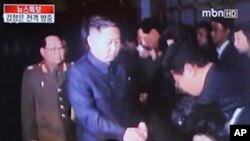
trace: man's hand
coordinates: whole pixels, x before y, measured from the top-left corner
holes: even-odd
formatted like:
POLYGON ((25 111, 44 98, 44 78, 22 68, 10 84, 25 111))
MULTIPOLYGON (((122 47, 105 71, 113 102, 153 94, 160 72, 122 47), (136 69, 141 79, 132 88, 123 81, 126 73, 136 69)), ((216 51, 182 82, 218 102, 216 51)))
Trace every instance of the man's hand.
POLYGON ((139 54, 139 57, 142 58, 146 58, 150 56, 150 55, 149 51, 145 49, 142 45, 139 45, 136 47, 139 54))
POLYGON ((144 92, 145 93, 140 93, 139 98, 139 99, 141 103, 146 103, 148 98, 148 94, 144 92))
POLYGON ((142 123, 139 123, 138 127, 136 128, 131 127, 126 130, 124 135, 123 138, 124 141, 146 141, 147 137, 147 128, 145 123, 144 122, 140 122, 142 123))
POLYGON ((148 130, 146 125, 145 122, 140 122, 138 126, 138 130, 139 128, 143 133, 145 137, 146 140, 148 135, 148 130))

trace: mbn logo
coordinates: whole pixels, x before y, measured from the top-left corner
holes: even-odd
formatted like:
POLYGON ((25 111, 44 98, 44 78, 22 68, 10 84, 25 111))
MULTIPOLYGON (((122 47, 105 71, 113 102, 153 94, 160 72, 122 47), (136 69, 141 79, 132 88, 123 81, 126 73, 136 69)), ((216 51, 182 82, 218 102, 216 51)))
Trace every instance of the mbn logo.
POLYGON ((228 9, 220 10, 216 10, 212 8, 209 10, 202 10, 202 17, 217 17, 232 18, 238 18, 238 10, 236 9, 228 9))

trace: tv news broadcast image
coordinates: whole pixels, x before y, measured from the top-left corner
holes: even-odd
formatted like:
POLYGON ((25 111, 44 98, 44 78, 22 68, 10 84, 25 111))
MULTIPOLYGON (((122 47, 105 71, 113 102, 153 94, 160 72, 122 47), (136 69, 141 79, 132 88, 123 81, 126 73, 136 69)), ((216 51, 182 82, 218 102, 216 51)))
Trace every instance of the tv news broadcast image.
POLYGON ((0 141, 163 141, 234 141, 238 140, 245 141, 250 135, 250 9, 250 0, 73 0, 1 0, 0 5, 0 69, 0 141))

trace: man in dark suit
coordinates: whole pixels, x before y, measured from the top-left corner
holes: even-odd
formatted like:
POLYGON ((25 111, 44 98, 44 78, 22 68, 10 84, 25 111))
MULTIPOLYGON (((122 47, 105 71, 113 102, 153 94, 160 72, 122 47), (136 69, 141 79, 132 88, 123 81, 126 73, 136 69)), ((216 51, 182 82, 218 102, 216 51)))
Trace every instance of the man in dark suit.
POLYGON ((28 66, 23 75, 22 90, 21 106, 21 110, 23 137, 23 141, 74 141, 74 132, 70 113, 70 109, 65 88, 65 76, 69 66, 64 60, 65 50, 65 43, 62 38, 56 35, 49 35, 45 37, 45 41, 40 50, 43 60, 38 64, 28 66))
POLYGON ((231 34, 233 33, 232 29, 233 31, 234 24, 232 19, 231 19, 220 17, 216 18, 213 18, 211 22, 212 26, 212 31, 211 33, 213 41, 217 47, 218 63, 223 66, 231 70, 236 71, 241 71, 245 69, 244 66, 245 66, 246 58, 242 55, 240 55, 234 46, 234 45, 231 41, 231 34))
POLYGON ((136 90, 130 88, 134 86, 134 77, 126 71, 127 69, 124 63, 122 63, 123 59, 117 59, 120 47, 120 31, 116 23, 106 18, 99 16, 95 16, 90 19, 89 28, 88 27, 89 33, 87 40, 90 49, 88 53, 78 60, 70 70, 68 74, 68 84, 69 98, 75 112, 76 116, 77 137, 78 141, 104 141, 113 140, 136 141, 142 141, 147 139, 147 129, 145 123, 139 123, 139 121, 130 114, 129 109, 128 94, 131 95, 136 94, 136 90))
MULTIPOLYGON (((245 85, 246 88, 249 87, 249 79, 248 79, 250 75, 249 70, 250 70, 249 65, 249 60, 246 54, 243 54, 239 53, 233 43, 230 39, 233 32, 233 21, 234 20, 220 17, 218 18, 213 18, 212 21, 212 32, 211 32, 214 43, 218 46, 217 47, 218 61, 219 65, 232 72, 242 81, 242 85, 245 85)), ((245 96, 248 101, 250 101, 249 95, 250 93, 249 92, 245 92, 245 96)))
POLYGON ((240 107, 245 106, 247 102, 244 95, 249 89, 245 88, 243 83, 236 74, 229 71, 223 67, 220 67, 214 64, 209 62, 194 48, 182 44, 180 45, 172 46, 169 50, 169 55, 165 63, 165 67, 166 65, 174 77, 176 87, 180 89, 188 94, 198 98, 200 102, 208 103, 213 102, 217 103, 223 111, 229 120, 232 116, 235 110, 240 107))

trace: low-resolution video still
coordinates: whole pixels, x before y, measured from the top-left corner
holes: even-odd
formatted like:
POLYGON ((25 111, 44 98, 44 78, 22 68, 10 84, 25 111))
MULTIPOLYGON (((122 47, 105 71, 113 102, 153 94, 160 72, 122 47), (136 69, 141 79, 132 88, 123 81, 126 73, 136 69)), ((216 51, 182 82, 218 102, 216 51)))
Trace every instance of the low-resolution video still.
POLYGON ((250 131, 250 0, 1 0, 0 5, 0 135, 0 141, 249 141, 250 131))

